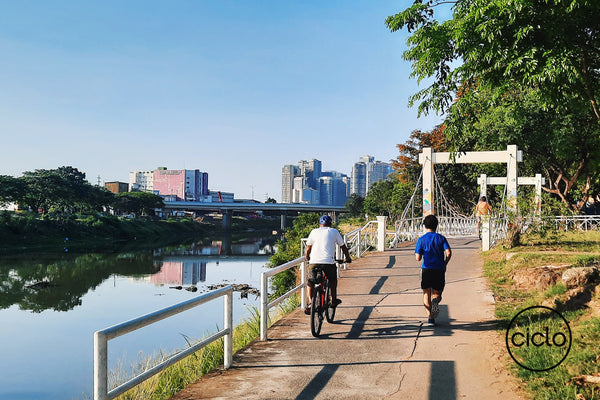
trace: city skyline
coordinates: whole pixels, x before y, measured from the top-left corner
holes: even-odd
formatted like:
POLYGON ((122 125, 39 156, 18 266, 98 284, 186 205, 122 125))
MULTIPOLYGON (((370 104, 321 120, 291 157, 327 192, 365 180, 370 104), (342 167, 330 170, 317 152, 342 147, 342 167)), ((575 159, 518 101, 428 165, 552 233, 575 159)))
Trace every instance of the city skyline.
POLYGON ((324 170, 322 161, 314 158, 310 160, 301 160, 296 164, 287 164, 282 167, 281 182, 281 203, 299 203, 341 206, 345 204, 350 195, 355 194, 365 198, 372 184, 388 179, 393 170, 392 164, 376 160, 372 155, 363 155, 352 165, 350 174, 332 170, 324 170))
POLYGON ((171 169, 200 169, 210 174, 210 189, 234 192, 237 198, 252 198, 262 201, 268 196, 281 201, 281 166, 292 160, 315 158, 327 161, 327 169, 346 172, 352 161, 366 152, 387 163, 398 155, 395 145, 406 141, 413 130, 431 130, 442 118, 430 115, 417 120, 417 109, 407 108, 408 97, 419 89, 416 81, 409 79, 410 64, 402 59, 407 33, 390 33, 383 20, 405 6, 391 0, 374 3, 357 0, 295 3, 268 1, 258 4, 230 1, 181 2, 169 4, 152 0, 110 4, 95 1, 82 3, 67 0, 52 4, 40 1, 5 3, 0 28, 0 47, 7 62, 0 65, 5 84, 0 94, 0 105, 4 111, 0 119, 0 175, 20 176, 24 172, 70 165, 85 173, 90 183, 127 182, 129 172, 167 166, 171 169))

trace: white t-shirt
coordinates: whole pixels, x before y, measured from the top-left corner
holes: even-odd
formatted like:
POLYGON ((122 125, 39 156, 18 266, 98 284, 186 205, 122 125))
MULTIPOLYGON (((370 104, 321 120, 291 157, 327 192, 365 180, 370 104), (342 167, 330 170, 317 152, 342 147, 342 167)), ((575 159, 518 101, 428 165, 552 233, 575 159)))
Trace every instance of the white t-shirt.
POLYGON ((320 228, 313 229, 308 236, 307 245, 312 246, 310 254, 310 264, 335 264, 335 245, 337 244, 341 246, 345 243, 341 235, 336 229, 329 227, 318 227, 320 228))

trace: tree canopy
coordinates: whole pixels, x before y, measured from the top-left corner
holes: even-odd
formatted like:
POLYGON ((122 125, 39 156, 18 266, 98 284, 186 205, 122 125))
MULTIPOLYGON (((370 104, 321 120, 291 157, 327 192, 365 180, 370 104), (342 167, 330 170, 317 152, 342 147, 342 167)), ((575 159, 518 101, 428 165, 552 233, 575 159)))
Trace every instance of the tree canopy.
POLYGON ((373 183, 370 187, 364 202, 363 208, 365 213, 374 216, 381 215, 388 216, 392 222, 399 218, 410 199, 413 191, 413 185, 402 182, 397 179, 392 180, 387 180, 373 183))
POLYGON ((598 191, 597 173, 600 156, 600 114, 597 103, 600 81, 600 2, 589 0, 574 1, 556 0, 458 0, 451 3, 451 18, 440 22, 435 17, 435 11, 449 2, 415 0, 411 7, 386 19, 387 26, 393 31, 407 29, 411 35, 403 58, 412 63, 412 77, 430 84, 410 97, 410 105, 418 104, 420 114, 434 112, 445 116, 444 126, 449 150, 457 152, 475 150, 500 150, 508 144, 517 144, 525 153, 525 172, 530 173, 544 172, 548 183, 545 190, 558 196, 565 204, 577 209, 582 205, 572 206, 576 200, 586 200, 592 190, 598 191))
POLYGON ((71 166, 63 166, 55 169, 39 169, 24 172, 22 177, 16 177, 0 175, 0 205, 13 202, 18 204, 21 209, 30 209, 35 212, 48 213, 59 215, 76 213, 96 213, 108 207, 112 207, 122 212, 150 215, 154 215, 154 208, 163 208, 163 201, 161 197, 151 193, 141 192, 129 192, 120 194, 116 196, 105 188, 91 185, 86 179, 86 174, 71 166))
POLYGON ((159 196, 152 193, 142 192, 127 192, 117 194, 112 204, 114 208, 122 212, 139 213, 147 215, 154 215, 154 210, 157 208, 162 208, 164 205, 163 199, 159 196))

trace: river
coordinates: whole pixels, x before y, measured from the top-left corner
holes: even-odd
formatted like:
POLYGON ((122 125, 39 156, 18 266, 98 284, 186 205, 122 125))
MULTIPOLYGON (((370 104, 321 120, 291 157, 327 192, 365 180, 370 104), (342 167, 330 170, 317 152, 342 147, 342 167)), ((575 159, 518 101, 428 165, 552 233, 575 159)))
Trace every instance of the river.
MULTIPOLYGON (((246 240, 240 243, 216 240, 196 242, 190 245, 124 253, 84 254, 20 254, 0 258, 0 400, 18 400, 91 399, 93 386, 93 332, 198 296, 209 291, 209 285, 226 284, 247 284, 255 288, 260 288, 260 276, 273 249, 273 238, 246 240)), ((187 347, 187 339, 198 339, 223 327, 223 300, 219 299, 110 341, 108 346, 109 374, 124 376, 143 360, 163 352, 168 353, 187 347)), ((250 316, 249 308, 260 305, 257 295, 234 292, 234 324, 250 316)))

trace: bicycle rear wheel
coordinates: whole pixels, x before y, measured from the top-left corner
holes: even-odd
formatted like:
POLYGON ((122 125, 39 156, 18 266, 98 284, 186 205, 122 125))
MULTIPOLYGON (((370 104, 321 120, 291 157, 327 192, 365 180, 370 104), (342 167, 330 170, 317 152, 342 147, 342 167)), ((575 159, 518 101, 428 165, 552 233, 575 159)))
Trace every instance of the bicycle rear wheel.
POLYGON ((334 307, 332 298, 331 297, 331 293, 329 285, 327 285, 325 296, 325 305, 324 303, 325 314, 327 321, 327 322, 331 323, 333 322, 336 310, 336 307, 334 307))
POLYGON ((321 291, 319 287, 315 287, 313 290, 311 309, 310 317, 311 321, 311 333, 314 337, 318 337, 322 326, 323 318, 323 306, 321 303, 321 299, 322 297, 320 293, 321 291))

